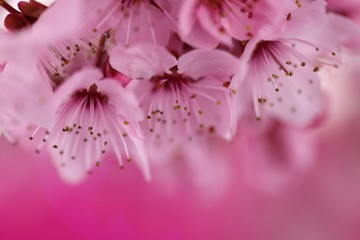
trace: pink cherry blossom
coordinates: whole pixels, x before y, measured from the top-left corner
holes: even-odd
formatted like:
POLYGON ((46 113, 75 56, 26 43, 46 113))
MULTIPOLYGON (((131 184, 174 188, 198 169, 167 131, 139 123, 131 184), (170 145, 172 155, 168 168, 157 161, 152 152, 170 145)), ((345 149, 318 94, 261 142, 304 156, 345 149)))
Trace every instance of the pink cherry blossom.
POLYGON ((324 109, 324 99, 317 72, 324 66, 338 67, 339 61, 338 57, 341 44, 346 43, 351 28, 347 26, 352 24, 336 16, 325 14, 325 1, 317 1, 302 5, 282 17, 282 21, 274 26, 266 26, 260 30, 258 35, 247 43, 243 54, 240 58, 241 70, 233 79, 232 88, 240 89, 238 101, 246 94, 249 101, 253 102, 256 118, 260 119, 263 114, 271 115, 296 126, 307 126, 320 117, 324 109), (325 39, 332 39, 330 42, 325 39), (343 35, 338 33, 343 31, 343 35))
MULTIPOLYGON (((220 50, 195 50, 182 55, 178 60, 162 47, 146 46, 136 46, 125 49, 121 48, 115 49, 110 56, 110 62, 113 67, 131 79, 127 88, 132 89, 139 99, 142 107, 147 115, 147 121, 143 125, 151 142, 158 146, 166 146, 170 143, 180 143, 206 133, 215 133, 225 138, 230 138, 230 130, 233 124, 230 100, 231 91, 227 88, 230 78, 238 68, 236 58, 220 50)), ((164 152, 170 149, 165 147, 164 152)))
MULTIPOLYGON (((51 152, 55 163, 66 169, 59 168, 60 173, 67 181, 74 182, 79 182, 94 165, 100 166, 101 156, 110 150, 115 153, 121 168, 124 168, 124 161, 130 161, 135 160, 143 171, 145 175, 146 179, 150 179, 149 167, 140 137, 141 137, 138 121, 142 118, 142 114, 138 108, 136 100, 132 93, 126 90, 117 82, 111 79, 103 79, 102 73, 95 69, 85 69, 76 73, 65 82, 55 93, 53 102, 53 106, 56 111, 56 118, 54 122, 49 123, 49 127, 44 136, 41 142, 46 143, 52 148, 51 152)), ((35 132, 31 139, 36 140, 37 135, 35 132)))

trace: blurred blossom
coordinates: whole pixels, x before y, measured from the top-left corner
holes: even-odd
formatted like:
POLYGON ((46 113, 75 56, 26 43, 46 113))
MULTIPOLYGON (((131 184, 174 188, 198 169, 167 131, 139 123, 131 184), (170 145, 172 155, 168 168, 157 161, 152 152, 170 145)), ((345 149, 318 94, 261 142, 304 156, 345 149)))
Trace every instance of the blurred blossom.
POLYGON ((239 155, 242 159, 242 173, 247 182, 255 189, 272 194, 283 190, 289 187, 293 187, 302 182, 304 178, 311 168, 315 161, 316 146, 316 142, 313 136, 313 130, 307 129, 307 130, 295 128, 279 122, 275 120, 269 120, 261 127, 253 120, 253 128, 248 129, 244 126, 240 126, 239 130, 242 134, 240 143, 238 143, 239 155))
POLYGON ((0 0, 0 137, 0 239, 216 239, 285 240, 294 239, 359 240, 360 192, 358 188, 360 180, 360 142, 359 75, 360 5, 358 1, 290 0, 271 1, 267 0, 114 0, 8 1, 0 0))
POLYGON ((335 0, 327 0, 328 4, 328 9, 331 11, 350 17, 358 23, 360 23, 360 19, 359 15, 360 9, 360 4, 358 1, 354 0, 337 1, 335 0))

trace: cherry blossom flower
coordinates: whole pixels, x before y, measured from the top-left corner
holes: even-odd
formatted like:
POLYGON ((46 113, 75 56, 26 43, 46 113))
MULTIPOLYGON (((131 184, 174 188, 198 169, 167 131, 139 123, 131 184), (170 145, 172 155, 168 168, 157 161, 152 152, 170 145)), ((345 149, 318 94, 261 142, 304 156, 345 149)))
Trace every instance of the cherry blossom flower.
MULTIPOLYGON (((55 82, 50 78, 53 82, 58 84, 53 92, 46 83, 44 76, 39 70, 37 65, 23 67, 19 65, 14 66, 11 61, 7 63, 6 70, 2 76, 1 89, 6 90, 3 94, 12 104, 5 109, 16 110, 16 115, 2 114, 6 123, 6 127, 11 130, 15 127, 25 130, 31 123, 37 126, 29 138, 35 143, 36 152, 40 152, 44 145, 49 146, 50 152, 60 174, 65 181, 72 183, 80 182, 91 170, 94 165, 99 166, 103 155, 109 152, 114 152, 121 168, 124 168, 124 161, 135 161, 142 170, 146 179, 150 179, 149 167, 146 154, 143 149, 142 137, 138 123, 143 116, 138 106, 137 101, 132 93, 124 89, 116 79, 104 78, 99 69, 87 69, 90 63, 85 61, 83 66, 79 68, 83 58, 79 57, 74 66, 69 62, 69 69, 74 69, 69 76, 57 75, 62 81, 55 82), (37 76, 38 81, 32 81, 26 78, 22 72, 15 72, 19 69, 33 69, 31 77, 37 76), (19 84, 28 87, 18 89, 19 84), (14 84, 7 80, 12 80, 14 84), (12 95, 8 93, 16 93, 12 95)), ((22 135, 29 134, 29 131, 23 131, 22 135)), ((45 65, 42 69, 47 69, 45 65)), ((8 131, 3 132, 7 135, 8 131)))
POLYGON ((315 1, 311 3, 300 5, 295 9, 282 16, 281 21, 276 25, 266 26, 259 31, 258 35, 247 43, 243 54, 240 58, 240 71, 233 79, 231 86, 240 90, 238 100, 242 99, 244 95, 248 95, 247 99, 252 99, 257 120, 265 113, 297 126, 308 126, 317 118, 321 116, 324 109, 324 98, 317 73, 322 66, 332 66, 337 68, 339 63, 338 55, 341 44, 346 42, 350 30, 349 23, 336 16, 325 14, 325 1, 315 1), (331 38, 331 41, 324 41, 331 38))
POLYGON ((157 145, 162 145, 166 146, 170 143, 179 143, 205 133, 215 133, 226 138, 230 137, 229 131, 232 125, 232 117, 230 101, 231 91, 227 88, 230 78, 237 69, 237 62, 235 57, 219 50, 195 50, 182 55, 178 60, 163 48, 147 45, 130 47, 126 49, 120 48, 115 49, 110 55, 110 62, 113 67, 131 79, 128 88, 134 91, 139 99, 142 107, 147 115, 146 128, 145 132, 150 132, 148 138, 157 145))
POLYGON ((53 148, 52 153, 53 158, 57 164, 70 169, 60 170, 66 180, 73 182, 81 180, 87 172, 91 171, 92 166, 100 164, 101 156, 110 150, 115 153, 121 168, 124 168, 124 158, 128 161, 136 160, 148 181, 150 178, 149 168, 141 139, 141 135, 138 122, 142 117, 135 98, 132 93, 126 90, 117 82, 111 79, 103 78, 102 73, 95 69, 85 69, 76 73, 65 82, 55 93, 53 103, 56 110, 56 120, 50 124, 45 136, 42 141, 48 143, 53 148))

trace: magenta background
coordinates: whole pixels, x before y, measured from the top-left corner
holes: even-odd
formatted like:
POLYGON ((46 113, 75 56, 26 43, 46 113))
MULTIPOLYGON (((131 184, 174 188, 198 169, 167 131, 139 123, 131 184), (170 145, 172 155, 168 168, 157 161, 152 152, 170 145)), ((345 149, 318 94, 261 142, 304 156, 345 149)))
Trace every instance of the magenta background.
POLYGON ((60 181, 49 159, 42 157, 38 158, 2 141, 0 145, 0 239, 246 239, 250 240, 265 239, 283 240, 295 239, 338 240, 342 239, 357 240, 360 235, 360 127, 357 119, 347 119, 348 123, 330 131, 319 132, 319 155, 314 167, 300 183, 290 187, 275 195, 271 195, 255 191, 245 184, 240 174, 230 184, 229 190, 218 201, 211 203, 200 199, 185 187, 177 189, 174 194, 163 194, 156 183, 148 184, 143 181, 136 167, 128 167, 124 172, 106 165, 96 169, 86 182, 78 186, 68 186, 60 181))
POLYGON ((126 239, 216 239, 223 237, 224 233, 228 236, 243 236, 246 232, 241 230, 244 212, 236 207, 244 201, 237 191, 230 193, 228 198, 223 200, 221 204, 213 206, 204 206, 190 195, 183 192, 176 193, 176 196, 162 196, 154 186, 145 183, 135 167, 128 167, 126 171, 120 173, 120 170, 108 167, 98 168, 94 174, 84 184, 75 187, 69 186, 61 182, 48 159, 35 159, 33 155, 22 152, 17 148, 1 141, 1 148, 0 174, 2 183, 0 187, 0 239, 21 239, 28 236, 34 239, 80 239, 113 239, 120 236, 126 239))

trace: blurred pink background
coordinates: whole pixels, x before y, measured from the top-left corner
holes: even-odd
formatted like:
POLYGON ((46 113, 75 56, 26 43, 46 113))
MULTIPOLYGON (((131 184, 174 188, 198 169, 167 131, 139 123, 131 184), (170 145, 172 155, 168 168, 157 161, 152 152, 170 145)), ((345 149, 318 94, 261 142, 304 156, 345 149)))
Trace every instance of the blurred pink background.
POLYGON ((145 183, 135 166, 127 167, 123 172, 106 164, 96 169, 86 182, 78 186, 70 186, 61 182, 49 159, 25 152, 1 140, 0 148, 0 174, 1 178, 0 193, 0 239, 207 239, 290 240, 302 239, 331 240, 356 240, 360 238, 360 126, 358 118, 350 115, 341 119, 341 123, 330 119, 325 126, 313 133, 316 139, 317 159, 311 169, 301 179, 274 194, 256 190, 247 183, 239 170, 242 160, 235 155, 229 160, 239 163, 234 165, 233 172, 237 173, 230 181, 226 191, 213 201, 199 197, 194 191, 188 189, 185 182, 170 193, 162 191, 157 178, 152 184, 145 183))

